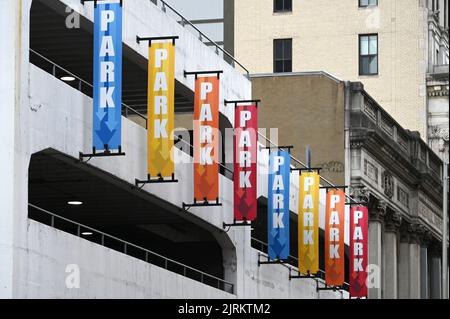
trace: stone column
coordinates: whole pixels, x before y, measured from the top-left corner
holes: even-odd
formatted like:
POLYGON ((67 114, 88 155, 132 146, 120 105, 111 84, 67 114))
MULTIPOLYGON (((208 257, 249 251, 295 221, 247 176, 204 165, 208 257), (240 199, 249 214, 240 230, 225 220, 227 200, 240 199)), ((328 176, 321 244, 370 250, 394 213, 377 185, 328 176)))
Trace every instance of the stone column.
POLYGON ((422 233, 420 244, 421 244, 420 251, 420 299, 429 299, 429 269, 428 250, 431 240, 431 231, 426 230, 422 233))
POLYGON ((409 266, 409 237, 406 231, 406 227, 402 224, 401 228, 399 249, 398 260, 398 298, 403 299, 409 299, 409 271, 410 273, 409 266))
POLYGON ((369 208, 369 265, 378 269, 378 276, 372 276, 373 280, 369 285, 369 299, 382 299, 382 291, 381 287, 382 279, 381 277, 383 272, 382 269, 382 230, 384 217, 386 213, 386 203, 383 201, 378 201, 375 206, 369 208))
POLYGON ((395 211, 390 211, 386 214, 385 221, 385 228, 383 246, 383 272, 384 276, 383 291, 383 299, 398 299, 398 246, 399 231, 402 218, 400 213, 395 211))
POLYGON ((410 239, 410 271, 411 269, 410 278, 410 299, 420 299, 421 295, 421 285, 420 287, 421 279, 421 264, 420 260, 421 246, 420 241, 423 230, 422 226, 417 224, 412 224, 410 232, 411 232, 410 239))
POLYGON ((442 295, 441 284, 442 280, 441 277, 442 273, 441 256, 441 247, 439 242, 434 242, 430 245, 429 254, 429 264, 430 272, 429 270, 430 278, 430 299, 440 299, 442 295))
POLYGON ((415 223, 410 223, 404 222, 401 227, 401 237, 399 251, 398 287, 399 291, 399 298, 404 299, 416 299, 420 298, 420 241, 419 237, 420 233, 420 226, 415 223))

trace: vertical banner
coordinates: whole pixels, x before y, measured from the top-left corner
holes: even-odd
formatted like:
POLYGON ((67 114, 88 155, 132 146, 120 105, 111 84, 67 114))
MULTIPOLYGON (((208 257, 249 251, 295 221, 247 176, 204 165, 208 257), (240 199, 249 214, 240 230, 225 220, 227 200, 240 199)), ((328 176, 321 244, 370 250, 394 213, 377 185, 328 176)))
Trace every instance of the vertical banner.
POLYGON ((121 148, 121 125, 122 103, 122 6, 118 3, 98 3, 94 15, 94 68, 93 91, 93 147, 97 150, 108 150, 121 148))
POLYGON ((342 286, 345 281, 345 257, 344 249, 345 203, 345 192, 342 190, 333 189, 327 192, 326 203, 325 234, 325 281, 328 286, 342 286))
POLYGON ((288 259, 290 251, 289 224, 289 216, 290 212, 289 208, 290 190, 290 154, 286 151, 275 151, 270 153, 269 160, 268 202, 268 254, 270 259, 275 260, 284 260, 288 259))
POLYGON ((175 60, 175 47, 173 42, 166 42, 164 43, 151 43, 149 49, 148 90, 148 174, 154 177, 158 176, 163 177, 172 177, 174 173, 173 147, 174 147, 173 133, 174 127, 174 102, 175 82, 174 78, 175 60))
POLYGON ((362 298, 367 297, 368 290, 366 281, 367 279, 368 253, 368 208, 364 206, 352 206, 350 212, 350 263, 349 267, 350 273, 349 279, 350 289, 350 297, 362 298))
POLYGON ((319 269, 319 190, 320 178, 318 172, 312 172, 302 171, 300 174, 300 190, 298 215, 298 250, 299 272, 303 274, 316 274, 319 269))
POLYGON ((234 146, 234 220, 239 221, 252 221, 256 219, 257 213, 257 143, 258 139, 257 134, 258 130, 257 113, 257 105, 238 105, 235 110, 235 123, 234 146))
POLYGON ((219 132, 219 76, 212 77, 200 77, 196 78, 195 89, 194 116, 194 197, 195 201, 218 201, 219 193, 218 176, 219 172, 218 167, 219 141, 218 130, 219 132))

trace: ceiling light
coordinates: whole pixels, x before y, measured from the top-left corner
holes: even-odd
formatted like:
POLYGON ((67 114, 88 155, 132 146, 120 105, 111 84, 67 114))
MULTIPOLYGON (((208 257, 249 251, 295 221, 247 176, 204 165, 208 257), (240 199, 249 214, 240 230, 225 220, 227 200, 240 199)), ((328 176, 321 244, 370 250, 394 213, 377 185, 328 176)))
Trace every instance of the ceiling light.
POLYGON ((86 236, 92 236, 93 234, 94 233, 90 232, 86 231, 88 232, 82 232, 81 235, 86 236))
POLYGON ((67 203, 70 205, 74 206, 78 206, 83 204, 83 202, 79 201, 68 201, 67 203))
POLYGON ((69 82, 75 81, 75 77, 71 76, 64 76, 60 78, 62 81, 69 82))

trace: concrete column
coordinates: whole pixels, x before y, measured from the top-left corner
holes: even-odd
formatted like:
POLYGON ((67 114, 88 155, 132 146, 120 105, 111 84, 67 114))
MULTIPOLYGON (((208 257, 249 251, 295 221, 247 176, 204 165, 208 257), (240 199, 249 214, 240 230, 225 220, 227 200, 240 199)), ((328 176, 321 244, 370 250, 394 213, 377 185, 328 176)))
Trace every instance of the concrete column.
POLYGON ((0 50, 0 68, 1 72, 0 81, 0 148, 1 152, 0 161, 0 174, 1 178, 0 189, 0 202, 2 206, 0 216, 0 299, 13 297, 13 258, 14 254, 13 250, 14 228, 14 207, 15 159, 15 117, 16 109, 19 103, 20 72, 19 63, 21 36, 19 32, 21 15, 20 8, 22 1, 0 1, 0 37, 2 44, 2 50, 0 50))
POLYGON ((385 221, 385 229, 383 245, 383 263, 384 261, 383 269, 384 273, 383 294, 383 299, 397 299, 398 297, 398 244, 399 230, 402 218, 400 213, 393 211, 389 211, 386 216, 385 221))
POLYGON ((399 260, 398 279, 399 299, 420 299, 420 281, 421 277, 420 264, 420 247, 418 233, 418 224, 403 223, 401 230, 401 240, 399 250, 399 260))
POLYGON ((438 243, 433 243, 430 248, 429 260, 430 288, 430 299, 440 299, 442 295, 441 284, 442 281, 441 276, 442 272, 441 271, 441 258, 440 247, 438 243))
POLYGON ((420 298, 423 299, 427 299, 429 298, 428 293, 428 268, 427 247, 422 245, 420 248, 420 298))
POLYGON ((429 248, 431 244, 432 236, 431 232, 429 230, 425 230, 422 234, 420 240, 421 245, 420 252, 420 275, 421 299, 429 299, 430 297, 429 269, 429 257, 428 259, 429 252, 429 248))
POLYGON ((409 265, 409 243, 407 238, 404 238, 402 233, 399 247, 398 264, 398 299, 409 299, 409 272, 410 274, 409 265))
POLYGON ((369 266, 378 268, 377 274, 369 284, 369 292, 368 294, 370 299, 382 299, 382 291, 381 287, 382 279, 381 277, 383 273, 382 268, 382 231, 384 216, 386 212, 386 203, 382 201, 378 201, 377 206, 369 208, 369 266))
POLYGON ((420 287, 421 274, 420 263, 420 244, 416 242, 412 242, 410 245, 410 299, 420 299, 421 294, 420 287))

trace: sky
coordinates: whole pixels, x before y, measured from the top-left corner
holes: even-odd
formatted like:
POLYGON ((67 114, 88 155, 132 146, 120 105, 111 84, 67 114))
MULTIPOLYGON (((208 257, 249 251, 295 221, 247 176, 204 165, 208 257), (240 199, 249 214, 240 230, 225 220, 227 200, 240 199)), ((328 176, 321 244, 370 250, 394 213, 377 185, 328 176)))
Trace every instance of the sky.
POLYGON ((223 0, 163 0, 188 19, 192 20, 210 18, 223 18, 223 0))
MULTIPOLYGON (((223 19, 223 0, 163 0, 171 6, 188 20, 211 19, 223 19)), ((196 27, 215 42, 223 41, 223 24, 200 24, 196 27)))

